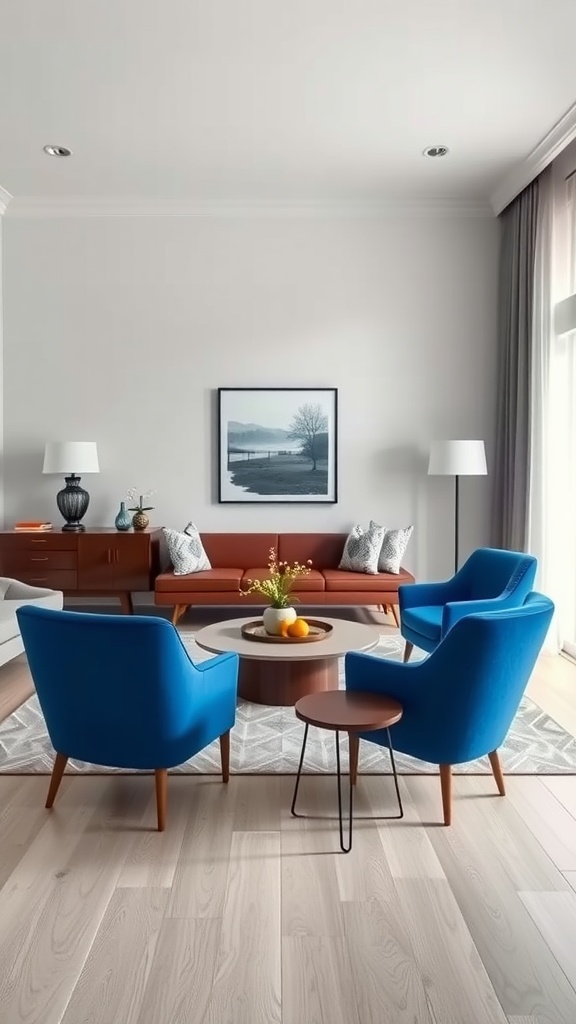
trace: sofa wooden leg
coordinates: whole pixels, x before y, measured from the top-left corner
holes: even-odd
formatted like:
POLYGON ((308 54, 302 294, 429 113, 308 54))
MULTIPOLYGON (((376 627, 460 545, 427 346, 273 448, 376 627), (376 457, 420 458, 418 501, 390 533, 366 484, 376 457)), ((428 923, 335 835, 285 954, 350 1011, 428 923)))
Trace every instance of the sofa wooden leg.
POLYGON ((66 755, 57 752, 55 759, 52 772, 51 779, 45 805, 46 808, 52 808, 56 796, 65 770, 68 759, 66 755))
POLYGON ((223 783, 229 783, 230 744, 230 730, 220 736, 220 745, 221 761, 222 779, 223 783))
POLYGON ((168 776, 167 769, 155 769, 155 784, 157 812, 157 827, 158 831, 164 831, 166 826, 167 810, 168 780, 168 776))
POLYGON ((406 640, 403 658, 404 663, 408 662, 414 646, 411 642, 407 641, 406 640))
POLYGON ((176 604, 174 607, 172 617, 172 623, 175 627, 181 618, 189 608, 189 604, 176 604))
POLYGON ((498 751, 494 750, 488 754, 492 770, 500 796, 505 796, 506 794, 504 779, 498 753, 498 751))
POLYGON ((350 784, 355 786, 357 782, 359 749, 359 737, 357 733, 348 733, 349 743, 349 766, 350 784))
POLYGON ((397 627, 400 628, 399 606, 392 604, 391 609, 394 620, 397 627))
POLYGON ((451 823, 452 803, 452 766, 448 764, 439 765, 442 798, 444 821, 444 825, 448 827, 451 823))

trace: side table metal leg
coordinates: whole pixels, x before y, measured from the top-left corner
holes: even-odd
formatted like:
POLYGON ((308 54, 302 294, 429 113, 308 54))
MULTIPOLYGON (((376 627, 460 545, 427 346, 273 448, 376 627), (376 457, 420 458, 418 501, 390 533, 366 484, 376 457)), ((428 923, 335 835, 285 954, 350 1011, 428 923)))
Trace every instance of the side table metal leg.
POLYGON ((297 813, 295 809, 301 774, 303 764, 307 741, 309 726, 306 722, 299 764, 296 779, 291 809, 292 816, 297 816, 301 817, 305 816, 297 813))
POLYGON ((404 814, 398 780, 393 749, 389 729, 386 729, 387 735, 390 758, 398 803, 399 808, 399 812, 398 818, 403 818, 404 814))
POLYGON ((335 732, 336 753, 337 775, 338 806, 339 820, 339 833, 340 847, 343 853, 347 853, 351 851, 352 843, 353 815, 353 794, 354 790, 351 777, 349 774, 349 815, 348 846, 344 844, 341 781, 341 770, 339 740, 339 731, 335 732))

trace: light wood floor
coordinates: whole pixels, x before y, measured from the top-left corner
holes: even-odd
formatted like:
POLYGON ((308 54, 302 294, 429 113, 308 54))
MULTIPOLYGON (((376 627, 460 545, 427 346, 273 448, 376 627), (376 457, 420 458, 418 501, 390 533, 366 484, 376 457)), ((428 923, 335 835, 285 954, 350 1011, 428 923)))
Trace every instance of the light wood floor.
MULTIPOLYGON (((330 1024, 573 1024, 576 1012, 576 777, 507 777, 508 797, 498 798, 491 777, 455 777, 453 827, 441 827, 439 784, 434 777, 403 777, 401 784, 406 813, 404 822, 358 820, 351 854, 338 853, 336 821, 318 817, 298 821, 289 815, 293 778, 234 776, 226 787, 213 777, 171 777, 168 831, 155 833, 153 784, 150 777, 65 777, 53 812, 44 811, 46 777, 0 777, 0 1022, 8 1024, 330 1024)), ((542 658, 530 686, 567 730, 576 731, 576 667, 563 659, 542 658)), ((369 777, 359 780, 356 813, 366 815, 395 809, 390 779, 369 777)), ((307 776, 301 785, 302 808, 317 816, 336 813, 334 779, 307 776)), ((22 660, 0 670, 0 715, 26 690, 26 667, 22 660)))

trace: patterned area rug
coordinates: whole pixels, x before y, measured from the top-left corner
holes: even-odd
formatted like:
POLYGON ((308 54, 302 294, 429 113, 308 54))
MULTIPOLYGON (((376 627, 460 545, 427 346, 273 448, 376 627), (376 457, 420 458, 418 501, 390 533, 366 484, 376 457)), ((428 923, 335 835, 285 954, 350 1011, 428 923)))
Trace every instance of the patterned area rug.
MULTIPOLYGON (((263 706, 241 701, 238 706, 236 722, 231 734, 231 771, 235 773, 294 774, 297 769, 304 726, 295 716, 293 708, 263 706)), ((520 774, 576 774, 576 740, 529 699, 525 697, 500 754, 504 772, 520 774)), ((32 698, 0 725, 0 773, 51 774, 54 754, 36 696, 32 698)), ((335 772, 334 735, 311 727, 308 738, 305 772, 335 772)), ((220 773, 219 744, 215 742, 188 762, 172 770, 176 773, 220 773)), ((366 773, 389 772, 388 751, 364 741, 360 747, 359 769, 366 773)), ((402 774, 425 774, 437 772, 437 767, 399 753, 396 766, 402 774)), ((404 641, 398 636, 384 635, 374 653, 384 658, 401 659, 404 641)), ((455 771, 466 774, 490 774, 487 758, 456 767, 455 771)), ((212 656, 195 645, 193 634, 182 630, 183 642, 196 662, 212 656)), ((70 760, 67 771, 98 774, 117 771, 70 760)), ((342 765, 347 767, 347 742, 342 742, 342 765)))

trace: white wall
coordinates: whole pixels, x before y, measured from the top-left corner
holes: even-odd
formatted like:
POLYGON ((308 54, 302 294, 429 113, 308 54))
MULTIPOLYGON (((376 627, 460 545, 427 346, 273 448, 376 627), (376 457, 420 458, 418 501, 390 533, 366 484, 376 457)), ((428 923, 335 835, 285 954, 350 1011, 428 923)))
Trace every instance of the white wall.
MULTIPOLYGON (((102 473, 83 479, 92 497, 87 524, 110 525, 128 486, 155 490, 153 522, 181 527, 192 517, 202 530, 340 530, 372 516, 386 525, 416 523, 406 562, 422 578, 450 574, 453 564, 453 480, 426 477, 428 444, 434 438, 485 437, 491 459, 495 412, 495 336, 498 227, 493 218, 440 215, 381 217, 111 217, 11 218, 9 212, 4 221, 6 524, 24 516, 60 519, 53 498, 62 481, 41 474, 44 443, 46 439, 85 439, 98 441, 102 473), (335 505, 217 505, 216 390, 220 386, 260 386, 334 386, 339 388, 339 502, 335 505)), ((461 485, 462 553, 489 538, 490 479, 467 479, 461 485)))

